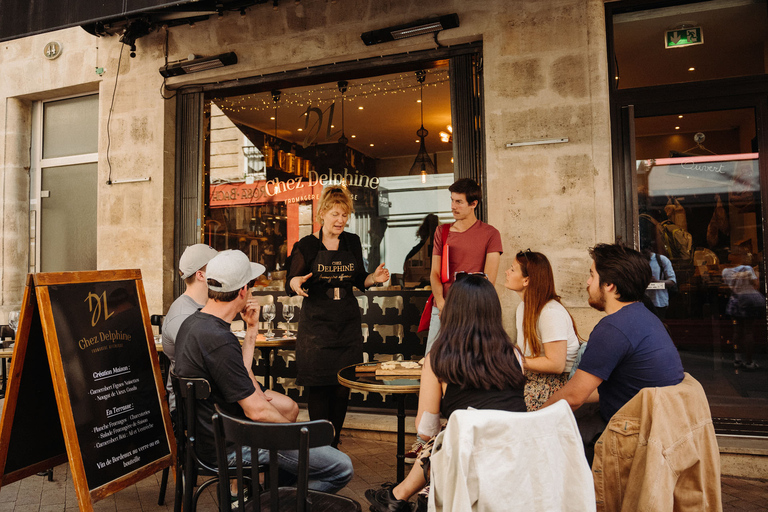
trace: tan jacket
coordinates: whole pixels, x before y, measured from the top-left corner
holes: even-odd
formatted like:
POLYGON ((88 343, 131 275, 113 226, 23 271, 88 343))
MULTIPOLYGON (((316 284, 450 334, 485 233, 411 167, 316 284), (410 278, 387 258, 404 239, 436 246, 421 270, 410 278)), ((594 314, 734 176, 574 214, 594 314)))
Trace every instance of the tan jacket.
POLYGON ((595 456, 592 469, 598 510, 609 512, 722 511, 719 451, 706 395, 698 382, 687 373, 679 385, 643 389, 614 415, 595 446, 595 456))

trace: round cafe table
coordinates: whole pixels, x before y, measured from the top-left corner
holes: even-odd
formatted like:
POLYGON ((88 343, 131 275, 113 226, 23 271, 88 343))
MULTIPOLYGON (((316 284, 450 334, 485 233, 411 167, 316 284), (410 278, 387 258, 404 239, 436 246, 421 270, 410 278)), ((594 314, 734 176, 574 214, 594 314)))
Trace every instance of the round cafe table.
POLYGON ((383 393, 395 395, 397 404, 397 482, 404 480, 405 454, 405 396, 409 394, 418 393, 420 385, 420 376, 377 376, 372 372, 359 373, 355 371, 355 367, 376 365, 378 363, 362 363, 355 365, 348 366, 338 371, 338 380, 340 384, 352 390, 383 393))

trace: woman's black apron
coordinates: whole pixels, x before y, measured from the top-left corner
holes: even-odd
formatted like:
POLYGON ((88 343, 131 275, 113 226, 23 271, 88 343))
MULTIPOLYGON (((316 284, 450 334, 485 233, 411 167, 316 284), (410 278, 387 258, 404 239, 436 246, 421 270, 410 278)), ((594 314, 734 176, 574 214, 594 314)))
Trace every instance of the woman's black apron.
POLYGON ((321 386, 338 384, 337 373, 342 367, 362 362, 362 337, 360 308, 353 292, 353 276, 365 271, 361 261, 354 256, 345 243, 344 236, 340 237, 339 249, 335 251, 326 250, 322 243, 322 229, 320 235, 320 249, 309 265, 312 276, 307 282, 308 292, 302 303, 296 349, 297 384, 303 386, 321 386))

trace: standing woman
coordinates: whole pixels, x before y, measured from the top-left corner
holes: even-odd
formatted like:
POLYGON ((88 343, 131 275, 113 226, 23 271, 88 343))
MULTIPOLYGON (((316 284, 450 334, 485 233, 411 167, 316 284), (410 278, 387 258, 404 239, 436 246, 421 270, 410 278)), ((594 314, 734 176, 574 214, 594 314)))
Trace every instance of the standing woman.
POLYGON ((370 275, 365 269, 360 238, 355 234, 344 231, 349 216, 353 211, 352 197, 344 186, 327 187, 322 193, 316 218, 321 227, 318 232, 305 236, 294 245, 286 278, 288 295, 299 295, 304 297, 300 313, 296 347, 297 383, 307 390, 308 410, 311 420, 326 419, 331 421, 336 431, 333 446, 337 446, 347 410, 349 390, 337 383, 337 372, 342 368, 362 361, 362 334, 360 309, 353 292, 353 286, 361 290, 386 282, 389 278, 389 272, 382 263, 370 275))
POLYGON ((565 384, 578 352, 579 346, 579 338, 573 318, 562 304, 555 290, 553 273, 549 260, 541 253, 526 250, 518 252, 511 266, 506 272, 505 287, 518 293, 522 300, 517 309, 516 317, 517 333, 517 344, 522 349, 525 356, 524 368, 527 379, 525 390, 525 400, 528 411, 537 410, 548 400, 549 396, 565 384))

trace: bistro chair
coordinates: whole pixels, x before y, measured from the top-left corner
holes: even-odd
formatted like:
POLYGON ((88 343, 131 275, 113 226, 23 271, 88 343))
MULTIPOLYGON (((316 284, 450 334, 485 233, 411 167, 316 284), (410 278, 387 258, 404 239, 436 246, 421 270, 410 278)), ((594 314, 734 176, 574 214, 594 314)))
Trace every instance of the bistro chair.
MULTIPOLYGON (((328 420, 293 423, 261 423, 229 416, 216 406, 213 423, 218 463, 220 467, 227 467, 228 452, 227 447, 234 448, 237 457, 233 475, 230 468, 225 469, 220 478, 223 483, 235 477, 238 486, 237 510, 249 512, 276 512, 280 511, 313 512, 361 512, 360 504, 350 498, 308 489, 309 453, 310 448, 330 445, 334 437, 334 428, 328 420), (245 481, 250 475, 250 482, 258 483, 257 467, 252 467, 249 476, 243 464, 241 452, 244 446, 250 446, 252 454, 257 454, 259 449, 269 450, 269 469, 265 477, 264 491, 257 484, 250 488, 251 500, 245 501, 245 481), (278 454, 279 450, 299 450, 298 480, 295 487, 279 487, 278 454)), ((219 512, 230 512, 230 496, 229 485, 222 483, 219 487, 219 512)))
MULTIPOLYGON (((176 430, 177 450, 176 483, 174 512, 180 512, 182 501, 184 512, 195 512, 199 497, 206 488, 218 481, 219 472, 216 467, 201 460, 196 452, 197 399, 207 399, 210 395, 211 389, 208 381, 201 378, 187 378, 179 377, 171 372, 172 386, 177 397, 176 406, 176 430), (205 481, 195 491, 198 475, 212 477, 205 481)), ((227 497, 227 507, 231 501, 227 497)), ((223 486, 228 489, 227 485, 223 486)))

